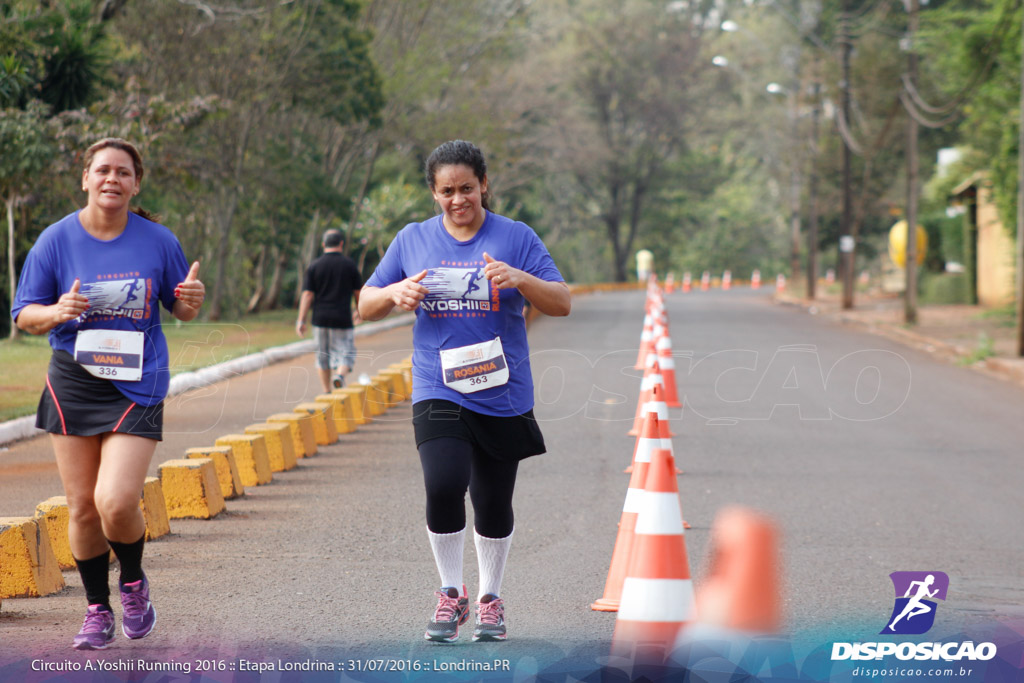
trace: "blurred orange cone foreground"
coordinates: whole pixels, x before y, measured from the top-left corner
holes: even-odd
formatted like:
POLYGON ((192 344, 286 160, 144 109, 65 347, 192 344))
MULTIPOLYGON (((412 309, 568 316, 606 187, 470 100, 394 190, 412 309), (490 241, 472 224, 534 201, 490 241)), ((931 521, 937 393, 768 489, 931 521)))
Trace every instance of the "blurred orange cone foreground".
POLYGON ((634 540, 634 531, 651 459, 653 451, 661 446, 661 440, 658 436, 658 419, 656 413, 648 413, 643 423, 643 433, 637 441, 633 462, 630 468, 632 473, 626 494, 603 596, 591 605, 591 609, 597 611, 618 611, 622 590, 629 564, 634 540))
POLYGON ((623 586, 612 644, 613 655, 629 657, 639 655, 664 658, 672 648, 681 628, 695 617, 693 589, 685 543, 680 502, 671 453, 657 448, 653 453, 637 518, 629 567, 623 586))
POLYGON ((762 633, 774 633, 780 629, 781 605, 777 530, 772 521, 758 512, 743 507, 731 507, 720 510, 711 529, 711 546, 708 576, 700 583, 696 596, 697 616, 700 623, 739 631, 762 633))

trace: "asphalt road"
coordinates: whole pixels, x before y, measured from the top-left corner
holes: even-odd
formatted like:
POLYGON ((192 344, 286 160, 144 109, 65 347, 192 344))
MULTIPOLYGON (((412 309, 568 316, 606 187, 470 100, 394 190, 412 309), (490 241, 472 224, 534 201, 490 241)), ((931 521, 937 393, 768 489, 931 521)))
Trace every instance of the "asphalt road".
MULTIPOLYGON (((628 478, 623 472, 632 454, 631 426, 642 373, 633 369, 643 318, 642 291, 579 296, 569 319, 538 318, 530 332, 538 406, 549 453, 522 463, 516 494, 516 531, 503 590, 510 633, 506 643, 435 645, 422 641, 422 630, 432 611, 437 577, 424 530, 422 485, 406 403, 261 487, 252 487, 212 521, 173 520, 173 535, 147 545, 145 563, 159 617, 157 631, 144 641, 119 640, 98 658, 185 662, 203 658, 228 667, 278 660, 365 664, 374 656, 416 667, 442 662, 507 660, 517 681, 540 669, 584 667, 601 661, 614 628, 614 615, 591 612, 587 606, 602 593, 628 478)), ((715 511, 736 502, 768 512, 781 526, 786 628, 852 640, 851 623, 882 629, 894 596, 888 574, 901 570, 940 570, 950 575, 950 590, 942 611, 945 631, 1024 617, 1024 533, 1019 525, 1024 474, 1020 464, 1024 392, 1013 385, 935 361, 922 353, 770 303, 766 294, 741 289, 670 296, 667 303, 683 407, 670 412, 684 516, 692 526, 686 537, 691 570, 699 585, 715 511)), ((158 447, 152 468, 192 446, 202 446, 320 393, 308 355, 175 398, 168 404, 165 441, 158 447)), ((84 659, 68 647, 83 615, 83 591, 75 573, 67 571, 65 592, 40 599, 6 599, 0 608, 0 680, 37 657, 48 661, 84 659)), ((62 492, 46 439, 38 438, 0 451, 0 516, 29 515, 39 501, 62 492)), ((409 354, 410 327, 362 338, 357 373, 385 366, 409 354)), ((466 580, 472 593, 476 585, 475 553, 467 542, 466 580)))

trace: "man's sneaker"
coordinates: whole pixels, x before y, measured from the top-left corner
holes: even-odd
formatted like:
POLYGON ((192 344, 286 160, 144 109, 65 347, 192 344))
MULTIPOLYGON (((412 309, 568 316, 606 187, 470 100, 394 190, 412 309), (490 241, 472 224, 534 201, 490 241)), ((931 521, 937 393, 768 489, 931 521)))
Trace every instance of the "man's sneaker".
POLYGON ((155 625, 157 615, 149 598, 149 584, 144 574, 142 579, 133 583, 125 584, 120 587, 122 607, 123 605, 122 628, 125 635, 130 639, 141 639, 150 633, 155 625))
POLYGON ((345 385, 345 379, 344 375, 337 374, 333 377, 332 382, 332 387, 335 389, 342 389, 345 385))
POLYGON ((88 605, 87 613, 80 632, 74 637, 73 648, 77 650, 97 650, 106 649, 113 641, 115 637, 115 616, 105 605, 88 605))
POLYGON ((503 601, 498 597, 492 594, 485 594, 476 605, 477 618, 475 630, 472 638, 473 642, 482 641, 505 641, 507 633, 504 617, 504 608, 503 601))
POLYGON ((425 634, 425 640, 439 642, 455 642, 460 634, 458 628, 468 620, 469 612, 465 586, 463 586, 462 595, 455 587, 443 588, 436 592, 438 603, 434 613, 432 621, 428 624, 425 634))

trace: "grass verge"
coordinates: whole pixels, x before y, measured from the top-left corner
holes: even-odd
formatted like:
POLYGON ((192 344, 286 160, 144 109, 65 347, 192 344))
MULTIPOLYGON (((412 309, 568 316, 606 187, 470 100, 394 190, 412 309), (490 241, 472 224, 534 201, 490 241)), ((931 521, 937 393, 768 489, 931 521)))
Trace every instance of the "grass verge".
MULTIPOLYGON (((299 340, 294 331, 295 311, 286 309, 248 316, 241 320, 226 322, 200 322, 180 323, 165 314, 163 329, 168 342, 169 356, 172 375, 207 366, 299 340)), ((51 350, 46 336, 21 335, 18 340, 0 340, 0 422, 34 413, 43 387, 51 350)))

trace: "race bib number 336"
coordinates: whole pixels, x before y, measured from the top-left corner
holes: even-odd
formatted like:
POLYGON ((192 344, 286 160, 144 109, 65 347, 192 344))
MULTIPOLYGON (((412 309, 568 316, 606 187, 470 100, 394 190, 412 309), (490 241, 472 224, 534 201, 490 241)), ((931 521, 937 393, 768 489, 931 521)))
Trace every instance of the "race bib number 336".
POLYGON ((142 332, 95 329, 79 331, 76 338, 75 351, 75 360, 92 375, 110 380, 141 381, 144 341, 142 332))
POLYGON ((509 377, 509 372, 500 338, 496 336, 494 340, 452 349, 440 351, 443 378, 445 385, 461 393, 471 393, 507 384, 509 377))

